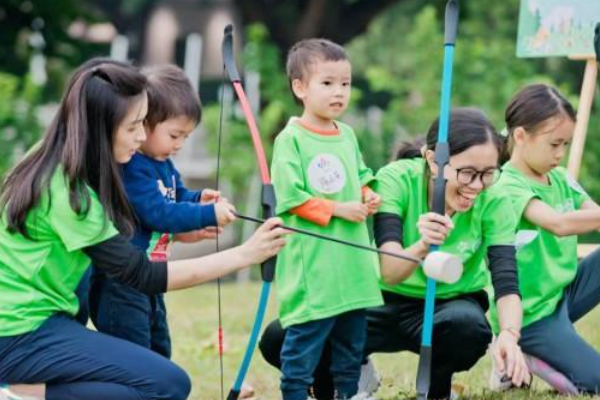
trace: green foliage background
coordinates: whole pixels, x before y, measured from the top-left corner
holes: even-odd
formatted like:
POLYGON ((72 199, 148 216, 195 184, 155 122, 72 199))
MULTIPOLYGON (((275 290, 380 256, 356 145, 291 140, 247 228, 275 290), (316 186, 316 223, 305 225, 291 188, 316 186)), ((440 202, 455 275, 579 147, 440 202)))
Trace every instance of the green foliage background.
POLYGON ((36 142, 42 129, 37 117, 41 88, 31 83, 28 77, 20 78, 10 74, 0 72, 0 175, 11 167, 15 161, 16 150, 23 152, 36 142))
MULTIPOLYGON (((443 49, 443 20, 444 0, 404 0, 389 8, 373 21, 366 33, 357 37, 346 45, 353 65, 354 84, 353 101, 344 118, 356 129, 367 164, 375 170, 388 162, 397 144, 424 132, 438 113, 443 49), (374 105, 381 110, 379 116, 371 110, 374 105), (374 124, 373 114, 380 120, 381 124, 374 124)), ((455 60, 452 104, 456 106, 476 106, 488 113, 499 131, 503 128, 503 110, 513 94, 525 84, 542 81, 555 85, 577 106, 584 64, 562 58, 520 59, 515 57, 519 0, 507 0, 502 2, 472 1, 461 3, 461 15, 455 60)), ((67 73, 85 58, 98 53, 99 48, 72 40, 64 33, 70 22, 77 18, 92 21, 103 20, 99 12, 83 12, 85 3, 89 5, 96 1, 77 2, 61 0, 51 8, 41 0, 29 1, 45 12, 47 46, 50 74, 49 84, 42 88, 34 88, 24 74, 31 51, 26 42, 32 18, 24 18, 21 2, 10 0, 4 8, 21 16, 5 26, 0 24, 0 36, 4 48, 14 47, 10 52, 0 53, 0 71, 9 72, 0 76, 0 130, 2 143, 0 169, 0 177, 14 160, 9 159, 15 146, 27 146, 42 132, 36 117, 38 104, 59 98, 67 73), (4 34, 10 28, 16 32, 4 34)), ((242 65, 260 75, 261 104, 258 121, 268 155, 274 138, 290 117, 301 112, 291 96, 284 70, 285 56, 274 43, 267 29, 259 24, 246 27, 242 65)), ((205 104, 204 123, 209 135, 207 144, 216 155, 218 131, 222 128, 222 178, 229 180, 234 190, 233 199, 237 204, 244 204, 251 175, 255 173, 254 153, 244 120, 236 102, 226 105, 221 123, 219 101, 205 104)), ((600 199, 600 118, 596 104, 592 112, 580 180, 594 198, 600 199)), ((148 0, 127 0, 121 6, 123 12, 143 8, 148 0)), ((216 98, 212 94, 201 88, 204 98, 216 98)))
MULTIPOLYGON (((389 161, 398 143, 425 132, 439 110, 440 85, 443 54, 443 1, 430 2, 426 5, 416 0, 401 2, 375 20, 366 34, 358 37, 347 46, 352 63, 355 82, 352 103, 344 118, 350 122, 357 132, 367 164, 376 170, 389 161), (383 110, 380 129, 370 124, 366 109, 375 104, 383 110)), ((515 57, 519 0, 509 0, 502 2, 463 2, 455 59, 452 104, 456 106, 474 106, 482 109, 490 116, 499 132, 504 126, 504 109, 513 95, 524 85, 535 82, 544 82, 557 86, 576 106, 582 77, 583 63, 560 58, 540 59, 519 59, 515 57)), ((284 72, 284 57, 269 40, 268 32, 262 27, 254 25, 247 28, 247 44, 243 57, 244 67, 258 72, 261 77, 262 108, 259 117, 261 131, 269 153, 272 140, 290 117, 302 112, 293 102, 284 72)), ((222 164, 223 173, 234 182, 237 200, 241 200, 247 191, 249 165, 255 165, 251 143, 241 115, 229 109, 223 131, 223 148, 235 150, 235 155, 228 157, 222 164)), ((594 106, 580 178, 593 197, 600 199, 600 172, 599 117, 594 106)), ((205 122, 209 132, 218 132, 219 104, 207 107, 205 122)), ((210 143, 218 143, 215 137, 210 143)))

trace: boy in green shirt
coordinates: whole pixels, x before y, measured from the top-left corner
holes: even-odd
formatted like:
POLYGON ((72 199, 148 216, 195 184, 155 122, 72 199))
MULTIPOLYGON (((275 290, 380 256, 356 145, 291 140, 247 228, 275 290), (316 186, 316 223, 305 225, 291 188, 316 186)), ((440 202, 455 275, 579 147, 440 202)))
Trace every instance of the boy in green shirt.
MULTIPOLYGON (((290 51, 287 64, 288 75, 294 96, 305 106, 302 117, 292 119, 276 139, 272 162, 273 182, 278 200, 277 213, 287 224, 368 245, 369 237, 365 219, 377 210, 381 198, 366 186, 374 179, 372 172, 364 164, 353 129, 336 120, 347 107, 351 88, 351 66, 343 48, 327 40, 311 39, 299 42, 290 51)), ((278 257, 276 280, 282 324, 287 330, 281 355, 283 375, 281 385, 284 400, 306 400, 313 375, 327 341, 331 345, 332 372, 338 399, 348 399, 356 395, 366 335, 366 308, 383 304, 377 278, 378 260, 374 254, 299 235, 289 240, 288 249, 278 257)))
MULTIPOLYGON (((434 154, 439 126, 438 119, 429 128, 426 147, 409 145, 398 154, 398 159, 379 170, 374 188, 381 197, 382 203, 374 217, 374 239, 380 249, 395 253, 409 254, 416 258, 425 258, 431 245, 442 245, 442 250, 462 258, 465 272, 455 285, 439 284, 434 316, 433 358, 429 399, 446 399, 450 397, 453 373, 470 369, 486 352, 493 334, 485 315, 488 305, 488 297, 484 290, 491 276, 500 315, 501 332, 492 354, 498 369, 517 386, 530 380, 523 356, 517 344, 521 320, 521 313, 514 243, 516 221, 510 207, 510 200, 493 186, 498 176, 498 161, 504 144, 487 118, 480 110, 459 108, 451 111, 448 138, 450 161, 446 171, 446 217, 430 212, 435 172, 434 154)), ((407 351, 418 352, 421 336, 426 279, 419 264, 381 255, 380 262, 384 305, 367 309, 368 331, 364 354, 407 351)), ((261 340, 260 349, 266 360, 276 367, 281 367, 282 345, 288 335, 275 320, 268 326, 261 340)), ((334 399, 331 372, 333 363, 324 353, 314 374, 314 397, 323 400, 334 399)), ((361 393, 357 396, 371 395, 376 388, 373 367, 369 362, 361 376, 361 393)))

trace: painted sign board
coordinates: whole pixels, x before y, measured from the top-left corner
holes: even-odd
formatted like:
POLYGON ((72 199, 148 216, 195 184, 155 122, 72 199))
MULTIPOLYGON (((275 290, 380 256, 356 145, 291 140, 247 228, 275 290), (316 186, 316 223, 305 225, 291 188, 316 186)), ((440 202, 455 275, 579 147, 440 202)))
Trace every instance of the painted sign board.
POLYGON ((541 57, 590 55, 594 53, 593 46, 594 27, 600 20, 600 0, 521 0, 517 46, 517 57, 541 57))

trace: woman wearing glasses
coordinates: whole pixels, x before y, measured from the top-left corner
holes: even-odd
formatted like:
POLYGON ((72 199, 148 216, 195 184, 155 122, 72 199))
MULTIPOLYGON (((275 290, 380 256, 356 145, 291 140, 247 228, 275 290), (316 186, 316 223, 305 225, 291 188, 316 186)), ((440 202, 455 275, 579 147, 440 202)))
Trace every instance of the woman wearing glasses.
MULTIPOLYGON (((382 198, 382 205, 375 217, 375 239, 380 249, 396 252, 405 251, 418 258, 425 258, 431 245, 441 245, 440 250, 459 256, 463 260, 464 272, 459 281, 453 284, 437 283, 433 337, 433 363, 429 396, 436 399, 449 398, 453 373, 470 369, 484 354, 493 335, 485 315, 489 305, 485 290, 491 275, 501 328, 493 354, 496 367, 518 387, 522 384, 528 373, 518 343, 522 316, 514 248, 516 220, 510 206, 510 199, 492 186, 499 177, 499 157, 503 148, 502 141, 485 115, 479 110, 468 108, 456 108, 451 113, 448 140, 450 154, 449 163, 445 168, 446 188, 446 216, 430 213, 433 197, 433 177, 437 175, 434 153, 439 125, 437 119, 430 127, 421 157, 407 159, 403 156, 411 151, 410 146, 399 152, 397 161, 390 163, 379 171, 375 188, 382 198)), ((381 262, 381 285, 386 305, 370 310, 367 354, 375 352, 392 352, 406 350, 418 353, 421 339, 426 278, 421 268, 415 263, 383 256, 381 262)))
MULTIPOLYGON (((437 171, 434 155, 439 124, 437 119, 430 127, 425 145, 421 150, 411 144, 400 150, 397 161, 390 163, 379 171, 375 188, 382 198, 382 205, 375 217, 375 240, 380 249, 395 252, 406 252, 414 257, 425 258, 431 245, 441 245, 441 250, 459 256, 463 261, 464 273, 456 284, 438 284, 433 333, 433 362, 429 397, 433 399, 450 398, 453 373, 470 369, 484 354, 492 338, 492 332, 484 314, 489 306, 485 290, 491 278, 501 327, 493 354, 497 369, 517 386, 530 379, 518 343, 522 316, 514 249, 516 220, 510 206, 510 200, 492 187, 499 176, 498 165, 503 143, 486 116, 480 110, 458 107, 451 112, 448 141, 450 154, 449 165, 445 168, 446 186, 446 216, 430 213, 433 197, 433 179, 437 171)), ((385 305, 368 310, 368 337, 365 353, 410 351, 418 354, 421 340, 426 278, 422 270, 416 263, 384 256, 380 259, 382 288, 385 305)), ((261 350, 268 361, 277 366, 283 332, 275 321, 268 328, 262 339, 261 350)), ((331 398, 327 355, 315 373, 314 396, 319 399, 331 398)), ((363 375, 361 389, 369 394, 376 386, 370 385, 368 377, 363 375)))

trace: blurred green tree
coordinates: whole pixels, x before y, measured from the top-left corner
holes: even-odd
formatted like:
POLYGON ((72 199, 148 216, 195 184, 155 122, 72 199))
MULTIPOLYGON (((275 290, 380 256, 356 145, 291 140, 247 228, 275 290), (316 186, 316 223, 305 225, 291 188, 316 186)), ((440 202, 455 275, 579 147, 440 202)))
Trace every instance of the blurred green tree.
POLYGON ((29 69, 30 59, 36 50, 31 42, 34 31, 40 32, 43 42, 38 44, 38 51, 42 52, 46 59, 49 78, 43 92, 46 99, 55 100, 61 93, 66 75, 72 68, 93 55, 106 53, 106 46, 87 42, 78 39, 69 34, 69 28, 74 21, 90 22, 102 20, 101 14, 81 1, 73 0, 5 0, 0 5, 0 70, 18 76, 24 76, 29 69))
POLYGON ((383 13, 395 4, 401 3, 408 0, 338 0, 334 1, 320 0, 288 0, 284 1, 262 0, 236 0, 235 2, 241 11, 244 24, 252 24, 259 23, 265 26, 272 40, 283 54, 298 40, 309 37, 325 37, 336 42, 343 44, 366 32, 371 22, 379 15, 383 13))
POLYGON ((27 77, 23 79, 6 73, 0 73, 0 180, 13 164, 16 157, 25 152, 40 136, 42 129, 37 117, 40 98, 40 88, 32 83, 27 77))
MULTIPOLYGON (((281 53, 271 40, 265 27, 259 24, 249 25, 246 31, 247 41, 241 57, 245 70, 258 74, 260 78, 260 91, 261 99, 260 110, 257 116, 257 123, 263 138, 264 149, 269 161, 275 135, 281 130, 290 116, 299 111, 289 90, 286 76, 282 66, 281 53)), ((221 103, 214 103, 205 107, 204 112, 203 123, 209 134, 207 142, 212 153, 216 155, 219 142, 218 134, 221 130, 221 146, 222 152, 221 163, 222 177, 231 182, 234 188, 235 204, 244 204, 247 196, 250 182, 249 176, 253 174, 257 165, 253 148, 244 117, 238 107, 237 98, 232 104, 224 104, 225 108, 222 123, 220 117, 221 103)), ((231 84, 226 79, 223 86, 233 96, 231 84)))

